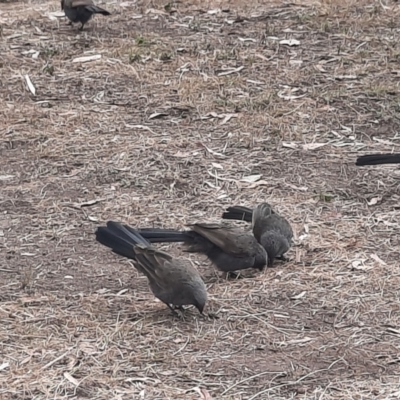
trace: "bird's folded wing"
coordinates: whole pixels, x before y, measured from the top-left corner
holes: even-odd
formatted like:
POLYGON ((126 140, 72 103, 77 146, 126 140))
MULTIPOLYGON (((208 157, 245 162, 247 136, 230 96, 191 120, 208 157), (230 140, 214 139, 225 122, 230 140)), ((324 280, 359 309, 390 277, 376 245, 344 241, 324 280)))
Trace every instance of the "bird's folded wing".
POLYGON ((72 0, 72 7, 87 6, 93 5, 93 1, 91 0, 72 0))
POLYGON ((239 233, 235 230, 213 224, 195 224, 191 226, 193 230, 210 241, 226 253, 241 257, 248 256, 248 252, 251 242, 252 237, 249 235, 239 233))
POLYGON ((172 279, 171 275, 176 270, 170 266, 178 261, 171 256, 169 254, 151 247, 147 247, 140 245, 134 246, 137 261, 141 268, 152 281, 157 283, 158 286, 162 287, 166 287, 170 284, 172 279))
POLYGON ((293 231, 291 226, 289 222, 283 217, 278 215, 279 214, 274 214, 269 217, 266 224, 265 230, 275 230, 279 232, 283 235, 288 239, 291 239, 293 236, 293 231))

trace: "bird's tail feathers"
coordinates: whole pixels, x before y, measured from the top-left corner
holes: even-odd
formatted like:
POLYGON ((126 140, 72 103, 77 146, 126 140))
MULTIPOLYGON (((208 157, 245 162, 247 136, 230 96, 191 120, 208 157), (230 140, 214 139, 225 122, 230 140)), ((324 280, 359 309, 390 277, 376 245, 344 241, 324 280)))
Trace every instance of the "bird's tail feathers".
POLYGON ((231 206, 233 207, 228 207, 224 213, 223 212, 222 218, 225 219, 236 220, 250 222, 252 221, 252 217, 253 211, 252 209, 244 206, 231 206))
POLYGON ((96 240, 107 247, 111 248, 113 252, 128 258, 135 259, 134 245, 141 244, 147 247, 151 246, 151 243, 141 236, 138 231, 126 225, 112 221, 108 221, 106 227, 104 226, 98 227, 96 231, 96 240))
POLYGON ((86 6, 86 10, 87 9, 93 13, 97 14, 101 14, 105 16, 110 15, 111 15, 111 13, 105 10, 100 7, 93 5, 88 5, 90 6, 86 6))
POLYGON ((207 253, 214 246, 210 241, 199 234, 193 231, 181 231, 169 229, 145 228, 138 230, 140 234, 151 243, 163 243, 184 242, 187 246, 184 251, 189 252, 203 252, 207 253))
POLYGON ((357 158, 356 163, 357 166, 374 165, 398 163, 400 163, 400 154, 371 154, 369 155, 364 155, 357 158))
POLYGON ((148 228, 144 228, 139 230, 138 231, 142 237, 146 239, 151 243, 175 242, 185 242, 191 239, 190 235, 186 232, 182 232, 177 230, 169 229, 148 228))

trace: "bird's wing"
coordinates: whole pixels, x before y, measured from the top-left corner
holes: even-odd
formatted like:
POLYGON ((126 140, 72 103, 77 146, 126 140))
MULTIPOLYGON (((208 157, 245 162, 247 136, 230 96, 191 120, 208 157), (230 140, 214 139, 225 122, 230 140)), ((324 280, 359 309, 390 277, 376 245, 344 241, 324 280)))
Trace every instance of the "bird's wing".
POLYGON ((199 273, 190 265, 181 260, 175 259, 167 253, 158 250, 152 247, 148 247, 139 244, 135 246, 136 259, 141 268, 149 278, 152 281, 162 288, 167 288, 176 281, 180 280, 191 274, 191 269, 195 270, 194 275, 199 273))
POLYGON ((266 221, 265 227, 265 231, 269 230, 273 230, 278 232, 280 233, 289 240, 291 240, 293 236, 293 231, 291 226, 289 222, 283 217, 277 214, 272 214, 266 221))
POLYGON ((251 235, 245 234, 234 229, 220 226, 216 224, 193 224, 192 229, 197 233, 209 240, 223 251, 226 253, 240 257, 249 256, 249 251, 253 246, 252 242, 254 239, 251 235))
POLYGON ((94 4, 92 0, 72 0, 72 7, 87 6, 93 5, 94 4))

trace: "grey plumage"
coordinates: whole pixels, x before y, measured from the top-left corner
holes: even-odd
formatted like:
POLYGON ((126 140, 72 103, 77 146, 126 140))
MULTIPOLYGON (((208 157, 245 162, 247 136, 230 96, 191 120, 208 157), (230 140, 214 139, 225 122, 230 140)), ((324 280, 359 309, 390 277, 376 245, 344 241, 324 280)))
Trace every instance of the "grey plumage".
POLYGON ((94 5, 92 0, 61 0, 61 9, 64 10, 65 14, 72 23, 76 23, 80 22, 81 24, 80 30, 82 30, 85 24, 92 18, 93 14, 101 14, 105 16, 110 15, 110 12, 105 10, 100 7, 94 5))
POLYGON ((133 260, 137 270, 142 273, 148 278, 150 288, 155 296, 173 310, 173 306, 180 308, 184 305, 194 305, 202 314, 207 298, 207 293, 205 285, 198 271, 187 261, 175 259, 168 254, 156 249, 134 229, 116 222, 109 221, 106 226, 99 227, 96 231, 96 240, 102 244, 112 249, 113 252, 133 260))
POLYGON ((229 207, 222 217, 224 219, 244 220, 252 223, 253 234, 257 242, 261 244, 268 254, 268 266, 272 268, 274 258, 283 257, 286 252, 290 249, 292 243, 293 231, 288 221, 283 217, 275 212, 268 203, 262 203, 253 210, 247 207, 239 206, 229 207))
POLYGON ((183 231, 164 229, 139 229, 140 234, 152 243, 163 242, 183 242, 188 246, 186 251, 203 253, 211 260, 218 269, 224 272, 229 272, 252 268, 262 270, 265 266, 267 262, 267 254, 264 248, 257 242, 253 236, 235 229, 225 227, 215 224, 198 223, 190 225, 192 229, 187 231, 183 231))

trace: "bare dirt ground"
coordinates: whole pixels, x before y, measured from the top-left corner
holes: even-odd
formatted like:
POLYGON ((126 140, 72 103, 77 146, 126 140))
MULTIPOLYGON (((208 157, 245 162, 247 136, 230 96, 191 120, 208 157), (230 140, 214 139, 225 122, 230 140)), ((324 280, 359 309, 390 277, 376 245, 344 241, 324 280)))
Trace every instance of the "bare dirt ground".
POLYGON ((108 19, 98 15, 82 32, 66 24, 57 1, 0 1, 1 166, 0 171, 0 399, 347 399, 394 399, 400 396, 399 194, 400 170, 395 166, 357 168, 354 163, 357 154, 399 151, 400 10, 397 3, 373 1, 272 2, 268 1, 114 1, 97 3, 113 13, 108 19), (203 257, 182 253, 180 245, 167 247, 171 253, 191 259, 199 267, 211 296, 206 308, 219 318, 203 318, 190 308, 182 322, 150 293, 146 281, 129 263, 95 242, 93 233, 97 226, 112 218, 137 226, 181 227, 197 220, 219 221, 225 206, 236 204, 252 206, 266 199, 291 221, 296 231, 296 245, 288 254, 290 261, 263 272, 246 271, 239 280, 227 281, 203 257), (77 59, 94 55, 92 62, 77 59))

